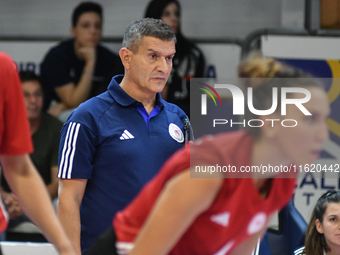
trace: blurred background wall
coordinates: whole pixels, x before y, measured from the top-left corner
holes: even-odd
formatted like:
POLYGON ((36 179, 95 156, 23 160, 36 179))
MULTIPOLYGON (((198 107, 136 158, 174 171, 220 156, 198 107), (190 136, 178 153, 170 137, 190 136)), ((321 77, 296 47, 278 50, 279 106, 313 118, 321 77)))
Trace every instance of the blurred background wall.
MULTIPOLYGON (((182 28, 183 34, 191 38, 204 39, 223 39, 229 37, 243 39, 248 33, 261 28, 304 28, 304 20, 305 0, 192 0, 181 0, 182 10, 182 28)), ((0 0, 0 36, 48 36, 69 37, 70 17, 73 9, 81 0, 0 0)), ((121 37, 124 32, 126 27, 134 20, 143 17, 144 11, 149 0, 97 0, 104 6, 104 37, 121 37)), ((315 15, 317 24, 318 20, 319 15, 315 15)), ((311 0, 317 4, 320 0, 311 0)))

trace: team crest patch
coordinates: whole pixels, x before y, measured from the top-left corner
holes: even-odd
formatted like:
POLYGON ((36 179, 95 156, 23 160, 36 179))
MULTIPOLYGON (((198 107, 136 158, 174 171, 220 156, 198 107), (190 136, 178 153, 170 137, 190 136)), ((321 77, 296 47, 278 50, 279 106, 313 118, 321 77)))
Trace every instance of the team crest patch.
POLYGON ((181 143, 184 141, 184 136, 182 131, 178 126, 173 123, 170 123, 169 128, 169 133, 172 138, 178 142, 181 143))

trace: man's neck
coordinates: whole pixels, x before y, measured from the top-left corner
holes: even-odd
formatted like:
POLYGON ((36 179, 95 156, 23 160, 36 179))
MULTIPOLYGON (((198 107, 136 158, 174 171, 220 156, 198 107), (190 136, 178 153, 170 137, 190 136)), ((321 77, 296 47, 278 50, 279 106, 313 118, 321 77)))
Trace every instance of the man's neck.
POLYGON ((146 111, 150 114, 152 110, 155 106, 156 100, 156 93, 146 93, 145 91, 141 91, 141 90, 136 87, 138 86, 133 86, 133 83, 130 82, 125 79, 125 76, 120 84, 119 84, 124 91, 130 96, 137 101, 142 103, 146 111))
POLYGON ((29 122, 31 134, 32 135, 37 131, 40 125, 41 121, 41 117, 34 119, 29 119, 29 122))

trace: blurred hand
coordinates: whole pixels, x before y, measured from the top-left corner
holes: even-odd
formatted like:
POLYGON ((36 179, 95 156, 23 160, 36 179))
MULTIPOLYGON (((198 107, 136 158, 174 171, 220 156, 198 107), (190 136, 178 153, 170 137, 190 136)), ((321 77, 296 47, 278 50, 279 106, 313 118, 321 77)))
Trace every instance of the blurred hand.
POLYGON ((63 102, 59 102, 61 103, 58 103, 53 106, 46 111, 51 115, 55 117, 58 117, 62 111, 63 111, 68 108, 67 107, 63 102))
POLYGON ((81 58, 85 60, 85 62, 95 62, 96 60, 96 49, 92 47, 83 47, 78 49, 78 54, 81 58))
POLYGON ((24 214, 23 210, 22 209, 19 204, 17 197, 12 193, 2 192, 2 197, 7 208, 10 219, 14 219, 24 214))

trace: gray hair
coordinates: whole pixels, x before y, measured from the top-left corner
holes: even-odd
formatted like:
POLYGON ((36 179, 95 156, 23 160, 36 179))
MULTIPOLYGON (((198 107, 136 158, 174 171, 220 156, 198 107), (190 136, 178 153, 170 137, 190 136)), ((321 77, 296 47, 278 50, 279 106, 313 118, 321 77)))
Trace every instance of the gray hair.
POLYGON ((144 18, 139 20, 132 22, 125 32, 123 39, 122 46, 130 50, 135 53, 137 52, 138 48, 143 37, 148 36, 154 37, 160 39, 164 41, 169 41, 173 40, 176 44, 176 37, 174 32, 171 27, 162 21, 158 19, 148 18, 144 18))

